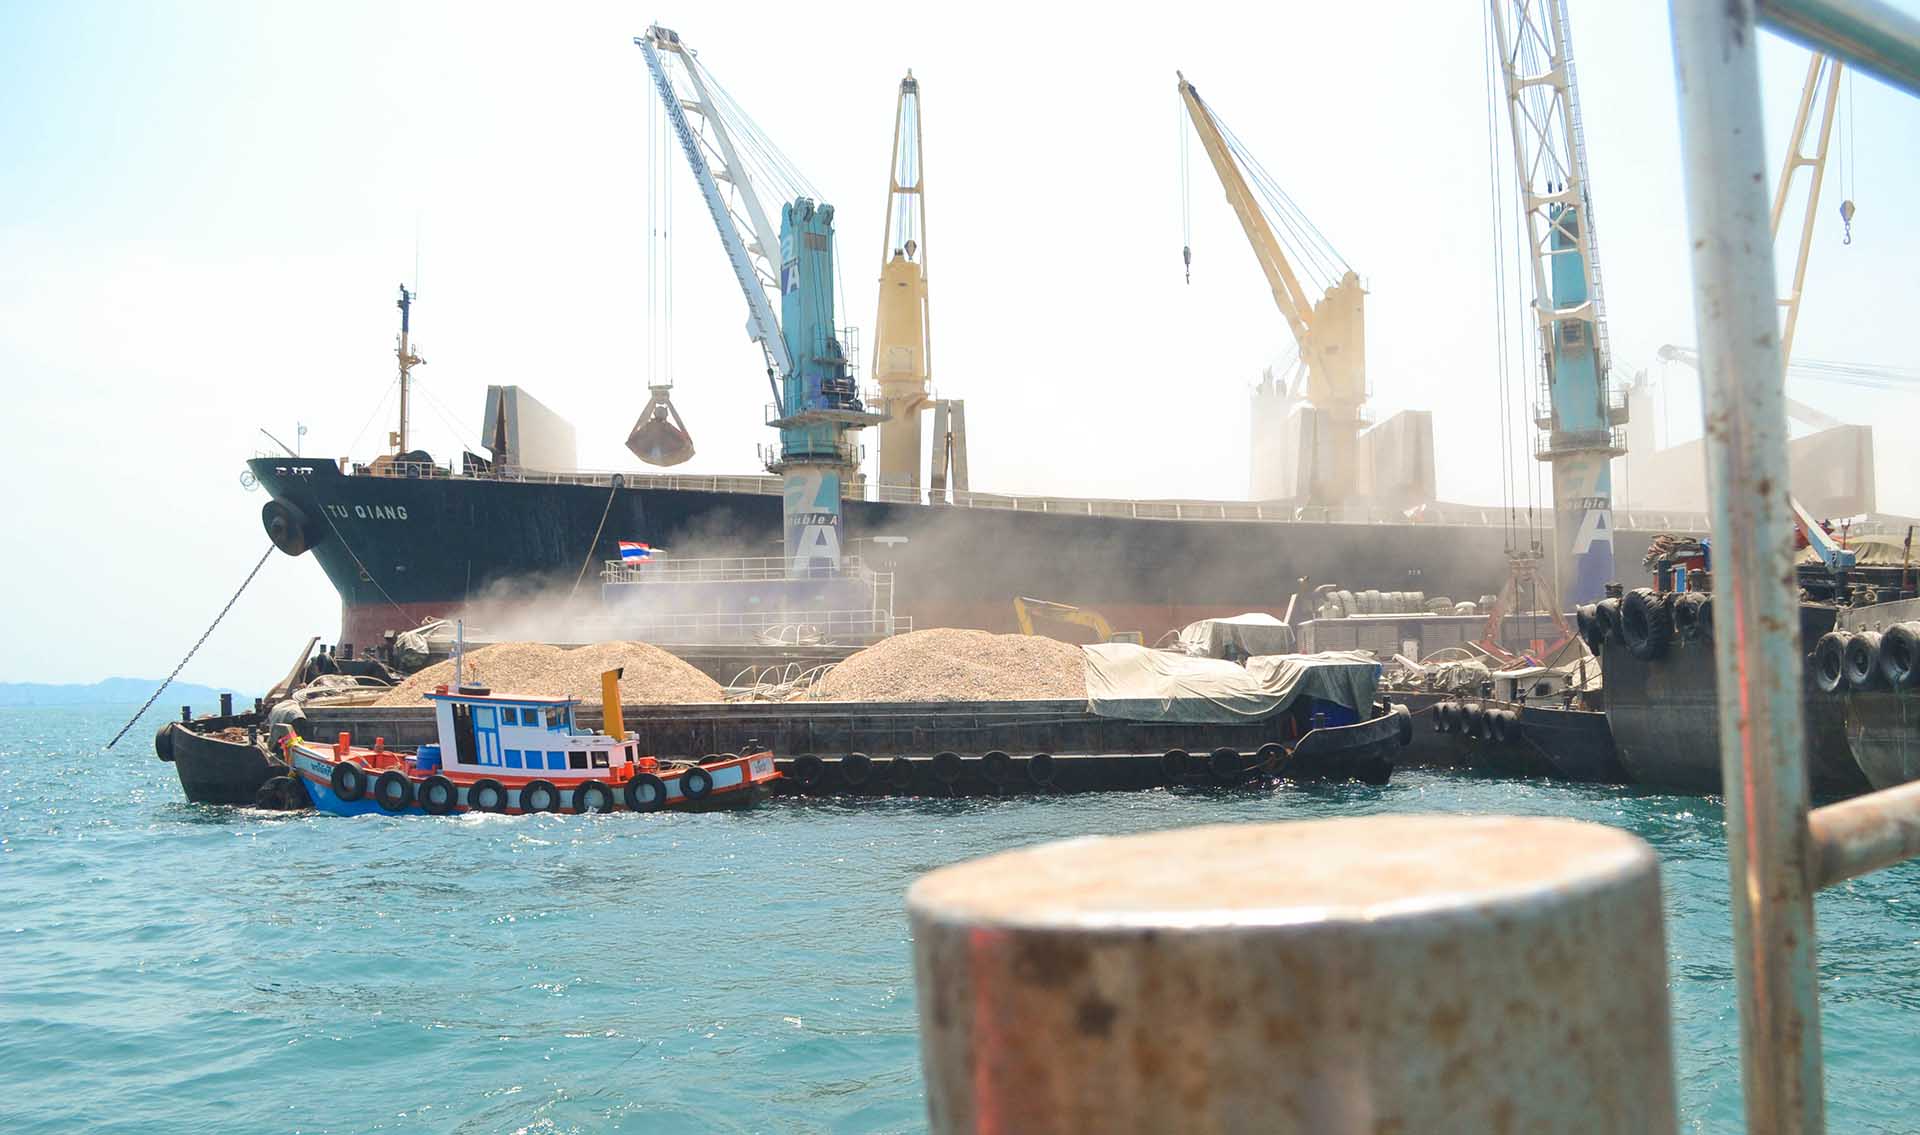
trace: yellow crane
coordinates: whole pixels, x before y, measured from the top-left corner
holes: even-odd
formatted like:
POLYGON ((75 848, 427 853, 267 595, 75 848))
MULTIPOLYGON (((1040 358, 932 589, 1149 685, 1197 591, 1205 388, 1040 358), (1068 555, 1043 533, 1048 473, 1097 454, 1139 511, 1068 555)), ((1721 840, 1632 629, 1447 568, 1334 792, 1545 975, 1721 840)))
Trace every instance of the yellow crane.
POLYGON ((1309 472, 1303 494, 1310 504, 1337 505, 1354 498, 1358 482, 1357 443, 1367 391, 1364 332, 1364 291, 1360 280, 1223 124, 1189 81, 1176 71, 1180 97, 1269 284, 1275 302, 1299 348, 1307 401, 1325 416, 1324 427, 1309 435, 1309 472), (1303 284, 1273 226, 1276 218, 1294 239, 1299 260, 1314 267, 1325 282, 1318 300, 1303 284))
POLYGON ((888 419, 879 425, 878 477, 881 485, 920 486, 919 462, 922 445, 921 415, 930 403, 930 337, 925 240, 926 233, 921 146, 921 121, 918 82, 909 70, 899 86, 880 279, 872 373, 880 388, 880 406, 888 419))

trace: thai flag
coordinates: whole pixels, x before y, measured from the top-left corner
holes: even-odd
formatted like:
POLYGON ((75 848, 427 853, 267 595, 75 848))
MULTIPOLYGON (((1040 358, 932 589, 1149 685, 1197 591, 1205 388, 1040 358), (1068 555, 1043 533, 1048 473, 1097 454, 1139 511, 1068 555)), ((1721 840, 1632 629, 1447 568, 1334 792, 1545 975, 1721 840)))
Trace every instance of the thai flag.
POLYGON ((634 562, 648 560, 653 556, 653 550, 649 544, 625 541, 619 541, 618 546, 622 562, 634 562))

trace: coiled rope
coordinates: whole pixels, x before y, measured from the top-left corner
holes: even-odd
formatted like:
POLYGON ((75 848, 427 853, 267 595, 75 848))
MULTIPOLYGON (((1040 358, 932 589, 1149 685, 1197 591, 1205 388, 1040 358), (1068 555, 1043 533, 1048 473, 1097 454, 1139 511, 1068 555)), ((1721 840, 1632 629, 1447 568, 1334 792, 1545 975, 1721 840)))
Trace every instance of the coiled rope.
POLYGON ((136 713, 104 747, 110 751, 151 707, 171 684, 228 613, 256 576, 275 549, 270 543, 246 578, 179 663, 136 713))

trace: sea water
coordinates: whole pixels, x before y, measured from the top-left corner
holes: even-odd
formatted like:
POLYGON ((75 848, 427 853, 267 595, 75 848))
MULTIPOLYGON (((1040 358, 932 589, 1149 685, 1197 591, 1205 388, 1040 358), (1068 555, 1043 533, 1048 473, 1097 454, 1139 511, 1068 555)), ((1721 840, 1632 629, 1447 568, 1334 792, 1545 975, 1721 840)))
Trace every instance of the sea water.
MULTIPOLYGON (((1620 826, 1647 838, 1662 860, 1683 1129, 1735 1132, 1741 1119, 1724 832, 1718 799, 1451 774, 1402 771, 1387 788, 1349 786, 1218 793, 1152 791, 996 801, 777 802, 743 814, 338 819, 189 805, 140 728, 111 753, 101 751, 126 710, 0 709, 0 1129, 9 1132, 586 1132, 913 1131, 925 1128, 904 891, 920 873, 955 860, 1054 838, 1214 822, 1420 811, 1560 815, 1620 826)), ((1830 1129, 1888 1132, 1920 1130, 1920 918, 1911 864, 1823 893, 1818 908, 1830 1129)))

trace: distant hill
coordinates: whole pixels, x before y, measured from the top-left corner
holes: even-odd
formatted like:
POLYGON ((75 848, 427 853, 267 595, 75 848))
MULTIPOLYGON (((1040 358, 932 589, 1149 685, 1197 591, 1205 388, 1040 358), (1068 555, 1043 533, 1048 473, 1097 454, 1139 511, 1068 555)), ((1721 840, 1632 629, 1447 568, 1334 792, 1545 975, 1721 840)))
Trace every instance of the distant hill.
MULTIPOLYGON (((73 706, 115 704, 137 705, 150 696, 160 683, 160 679, 115 677, 88 684, 0 683, 0 706, 73 706)), ((197 684, 176 682, 167 689, 156 706, 176 713, 181 705, 192 705, 196 714, 217 712, 219 693, 233 693, 236 707, 252 705, 253 695, 230 689, 218 689, 197 684)))

